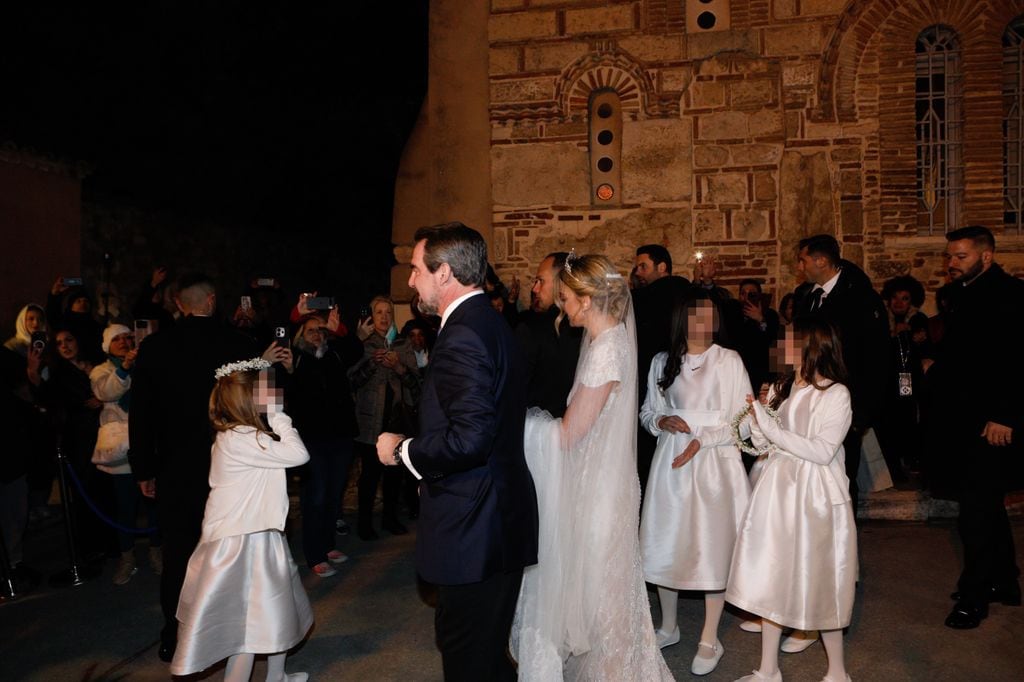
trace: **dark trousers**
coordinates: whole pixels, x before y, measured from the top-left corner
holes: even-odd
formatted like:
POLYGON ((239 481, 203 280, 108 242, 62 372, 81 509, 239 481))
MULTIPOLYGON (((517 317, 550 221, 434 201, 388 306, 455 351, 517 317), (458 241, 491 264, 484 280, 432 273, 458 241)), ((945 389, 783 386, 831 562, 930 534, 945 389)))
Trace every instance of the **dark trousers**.
POLYGON ((1012 533, 1005 506, 1005 485, 1000 472, 999 459, 1002 453, 978 439, 974 452, 964 459, 963 486, 958 496, 960 506, 958 529, 964 550, 964 566, 958 585, 963 600, 981 606, 987 605, 987 593, 993 587, 1001 587, 1016 582, 1019 576, 1012 533))
POLYGON ((859 496, 859 486, 857 482, 857 476, 860 465, 861 456, 862 432, 851 426, 843 442, 845 459, 845 468, 849 481, 849 489, 855 522, 858 508, 859 496))
MULTIPOLYGON (((115 519, 120 526, 131 529, 136 528, 140 504, 146 511, 147 527, 154 527, 158 525, 155 501, 142 495, 141 491, 132 474, 108 474, 112 482, 115 501, 115 519)), ((132 550, 135 544, 136 535, 118 529, 117 534, 119 551, 123 553, 132 550)), ((150 535, 150 546, 157 546, 161 544, 159 532, 155 532, 150 535)))
POLYGON ((353 453, 351 438, 311 439, 305 441, 310 458, 302 473, 301 504, 303 550, 308 567, 327 561, 327 553, 335 548, 335 521, 340 502, 346 486, 353 453))
POLYGON ((516 670, 507 652, 508 639, 522 580, 522 569, 508 573, 500 573, 481 582, 464 585, 438 587, 438 602, 435 613, 435 629, 438 646, 442 655, 445 682, 478 682, 484 680, 516 680, 516 670))
POLYGON ((205 485, 183 485, 168 481, 162 481, 157 478, 157 501, 162 527, 163 568, 161 577, 160 592, 161 605, 165 623, 161 635, 161 641, 165 644, 172 644, 177 642, 177 628, 176 611, 189 560, 201 537, 203 517, 209 490, 205 485))
POLYGON ((375 445, 357 443, 362 468, 358 483, 358 522, 360 530, 368 530, 372 528, 373 507, 378 484, 382 481, 383 511, 382 516, 385 521, 397 521, 398 500, 402 484, 402 473, 407 470, 405 466, 393 467, 385 467, 378 458, 375 445))

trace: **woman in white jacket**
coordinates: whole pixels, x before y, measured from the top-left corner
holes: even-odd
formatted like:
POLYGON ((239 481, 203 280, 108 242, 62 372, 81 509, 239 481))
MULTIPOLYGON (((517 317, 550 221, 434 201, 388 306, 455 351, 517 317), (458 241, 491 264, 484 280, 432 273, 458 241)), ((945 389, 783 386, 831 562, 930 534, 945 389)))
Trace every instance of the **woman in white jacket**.
MULTIPOLYGON (((156 526, 155 502, 143 497, 133 477, 128 460, 128 425, 131 390, 131 374, 137 353, 134 347, 134 337, 129 327, 113 323, 103 331, 102 349, 108 356, 107 361, 93 368, 89 376, 93 393, 103 404, 99 419, 100 425, 92 460, 99 470, 110 475, 115 503, 115 519, 118 525, 118 540, 121 557, 113 578, 115 585, 125 585, 138 570, 134 551, 135 535, 130 531, 135 529, 140 504, 144 504, 147 512, 147 521, 150 526, 156 526)), ((162 558, 159 535, 155 532, 150 538, 149 560, 155 573, 160 574, 162 567, 162 558)))
POLYGON ((746 400, 751 406, 753 443, 768 455, 751 497, 733 555, 725 600, 762 618, 762 650, 760 667, 742 681, 783 680, 778 665, 778 649, 783 626, 801 630, 820 630, 828 659, 827 682, 849 680, 844 664, 842 630, 850 623, 857 573, 857 541, 842 444, 853 417, 838 335, 828 322, 811 317, 797 320, 795 330, 787 329, 785 343, 786 360, 796 366, 794 373, 779 381, 769 392, 768 403, 778 410, 774 415, 750 395, 746 400))

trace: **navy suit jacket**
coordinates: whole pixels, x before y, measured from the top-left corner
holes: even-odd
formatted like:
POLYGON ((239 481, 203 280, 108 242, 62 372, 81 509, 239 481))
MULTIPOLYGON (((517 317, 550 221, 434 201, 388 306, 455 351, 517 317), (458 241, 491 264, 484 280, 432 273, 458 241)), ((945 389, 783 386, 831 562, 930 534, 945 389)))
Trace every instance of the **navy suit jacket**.
POLYGON ((520 351, 508 323, 491 306, 485 295, 475 295, 462 302, 450 315, 436 341, 419 405, 420 435, 409 444, 409 459, 421 476, 420 516, 417 532, 417 567, 422 578, 437 585, 457 585, 478 582, 496 574, 520 569, 537 562, 538 513, 535 488, 525 460, 523 447, 527 377, 520 351))

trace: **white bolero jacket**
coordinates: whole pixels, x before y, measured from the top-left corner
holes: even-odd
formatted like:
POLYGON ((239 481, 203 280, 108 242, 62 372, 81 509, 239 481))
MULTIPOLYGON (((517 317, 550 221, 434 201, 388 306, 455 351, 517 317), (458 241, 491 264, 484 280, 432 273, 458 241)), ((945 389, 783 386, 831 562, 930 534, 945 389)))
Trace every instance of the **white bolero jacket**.
POLYGON ((254 427, 245 426, 218 433, 211 455, 210 492, 204 514, 201 542, 208 542, 232 536, 272 529, 283 530, 289 506, 286 469, 304 464, 310 458, 297 430, 292 427, 292 419, 282 412, 274 412, 268 415, 269 425, 281 440, 276 441, 266 434, 259 434, 254 427))
MULTIPOLYGON (((768 415, 763 405, 755 400, 753 404, 758 422, 751 427, 751 436, 755 446, 772 445, 774 451, 770 453, 770 457, 783 453, 826 467, 830 475, 825 479, 831 504, 835 505, 850 501, 849 482, 845 469, 845 457, 843 441, 852 423, 852 411, 849 391, 843 384, 834 384, 823 390, 813 389, 809 402, 800 408, 810 412, 806 433, 799 433, 785 428, 768 415)), ((778 412, 784 416, 786 405, 785 401, 778 412)), ((774 388, 769 394, 769 402, 774 392, 774 388)))

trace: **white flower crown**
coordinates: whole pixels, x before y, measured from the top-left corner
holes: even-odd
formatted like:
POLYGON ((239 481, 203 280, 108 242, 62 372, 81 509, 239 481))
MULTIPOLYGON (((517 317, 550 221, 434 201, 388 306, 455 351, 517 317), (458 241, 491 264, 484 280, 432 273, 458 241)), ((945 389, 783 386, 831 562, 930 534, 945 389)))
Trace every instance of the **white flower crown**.
POLYGON ((270 362, 260 357, 228 363, 222 366, 215 371, 215 378, 219 380, 236 372, 257 371, 270 368, 272 366, 270 362))

